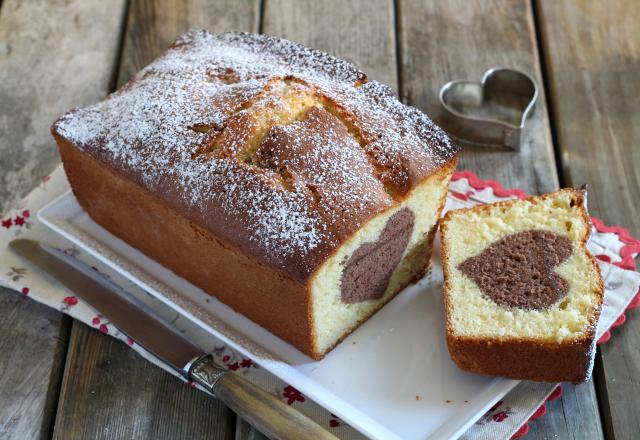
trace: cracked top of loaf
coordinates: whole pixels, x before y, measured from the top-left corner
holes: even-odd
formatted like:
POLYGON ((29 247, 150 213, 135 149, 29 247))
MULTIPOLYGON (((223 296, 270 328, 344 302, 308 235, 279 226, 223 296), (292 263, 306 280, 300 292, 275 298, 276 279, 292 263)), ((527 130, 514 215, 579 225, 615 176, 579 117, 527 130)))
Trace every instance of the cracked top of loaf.
POLYGON ((341 243, 373 216, 400 202, 413 187, 453 158, 458 151, 443 132, 421 111, 401 104, 389 88, 372 80, 350 63, 280 38, 242 33, 211 34, 194 30, 181 36, 166 52, 102 102, 66 113, 52 126, 52 132, 148 190, 194 222, 259 259, 303 282, 341 243))

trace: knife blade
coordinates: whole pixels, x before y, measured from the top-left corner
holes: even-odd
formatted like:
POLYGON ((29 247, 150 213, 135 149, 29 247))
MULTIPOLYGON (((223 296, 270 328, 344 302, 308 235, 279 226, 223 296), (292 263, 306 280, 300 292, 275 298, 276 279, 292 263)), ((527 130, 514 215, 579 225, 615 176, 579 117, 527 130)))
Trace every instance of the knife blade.
POLYGON ((149 307, 129 294, 123 289, 106 279, 97 276, 93 270, 80 261, 54 247, 30 239, 15 239, 8 244, 12 250, 67 287, 108 319, 121 331, 183 375, 186 379, 195 381, 225 403, 240 416, 260 430, 271 439, 337 439, 313 421, 272 395, 216 364, 212 356, 193 344, 161 318, 149 307))

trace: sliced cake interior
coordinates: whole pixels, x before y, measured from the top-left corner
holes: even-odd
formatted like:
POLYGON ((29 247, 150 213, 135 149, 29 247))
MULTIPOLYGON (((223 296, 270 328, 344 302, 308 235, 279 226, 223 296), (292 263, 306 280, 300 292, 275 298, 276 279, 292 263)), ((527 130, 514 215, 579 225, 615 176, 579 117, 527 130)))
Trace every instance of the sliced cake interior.
POLYGON ((445 274, 445 292, 447 338, 453 359, 464 369, 489 374, 495 374, 524 379, 559 381, 563 380, 580 381, 587 377, 592 365, 596 326, 602 302, 603 286, 598 267, 585 245, 590 233, 590 223, 584 204, 586 195, 583 190, 566 189, 547 195, 448 212, 442 222, 443 258, 445 274))
POLYGON ((312 279, 311 290, 316 349, 323 354, 336 344, 354 328, 393 297, 398 291, 427 271, 438 218, 445 201, 449 179, 455 168, 454 162, 437 174, 428 178, 409 193, 403 202, 372 219, 338 249, 336 253, 321 267, 312 279))

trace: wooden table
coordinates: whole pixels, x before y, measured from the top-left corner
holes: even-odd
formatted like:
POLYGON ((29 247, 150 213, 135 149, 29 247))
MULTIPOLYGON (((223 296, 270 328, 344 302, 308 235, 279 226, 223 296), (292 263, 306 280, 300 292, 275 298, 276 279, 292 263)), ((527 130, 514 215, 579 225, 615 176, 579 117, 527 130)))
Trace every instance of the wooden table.
MULTIPOLYGON (((47 127, 59 114, 71 107, 92 103, 113 90, 160 53, 178 35, 189 28, 204 28, 214 33, 229 30, 259 32, 282 36, 352 61, 376 78, 392 86, 406 103, 417 106, 438 120, 437 90, 446 81, 457 78, 479 79, 488 67, 509 66, 530 73, 542 87, 540 101, 528 131, 528 138, 520 152, 466 148, 459 166, 535 194, 566 186, 590 183, 589 206, 592 213, 610 223, 626 225, 636 236, 640 235, 640 10, 635 0, 623 1, 431 0, 225 0, 208 2, 204 0, 54 0, 3 0, 0 9, 0 211, 4 211, 56 166, 59 160, 47 127)), ((180 438, 256 438, 261 437, 216 400, 194 390, 143 360, 121 343, 10 291, 0 293, 0 439, 54 437, 63 439, 180 438)), ((632 311, 626 324, 615 331, 613 340, 598 349, 594 379, 579 387, 566 386, 563 398, 550 404, 547 416, 532 423, 529 438, 638 438, 640 427, 640 318, 632 311)))

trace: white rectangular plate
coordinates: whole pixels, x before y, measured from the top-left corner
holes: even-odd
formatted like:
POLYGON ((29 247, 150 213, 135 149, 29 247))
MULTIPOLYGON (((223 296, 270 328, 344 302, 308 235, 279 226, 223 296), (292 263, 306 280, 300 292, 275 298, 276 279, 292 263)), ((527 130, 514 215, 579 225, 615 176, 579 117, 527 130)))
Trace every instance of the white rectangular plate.
POLYGON ((272 334, 213 298, 105 230, 90 219, 69 191, 40 210, 38 216, 41 222, 134 282, 204 330, 256 362, 369 437, 389 439, 446 439, 459 437, 487 410, 519 382, 511 380, 463 373, 451 361, 445 344, 442 293, 442 273, 437 242, 430 275, 405 290, 340 344, 321 361, 314 361, 272 334))

